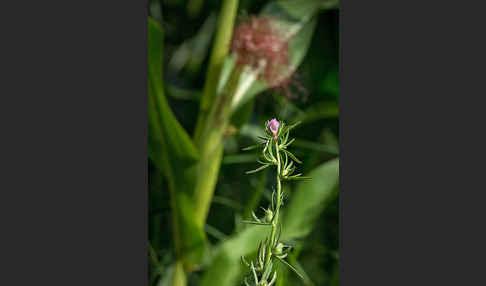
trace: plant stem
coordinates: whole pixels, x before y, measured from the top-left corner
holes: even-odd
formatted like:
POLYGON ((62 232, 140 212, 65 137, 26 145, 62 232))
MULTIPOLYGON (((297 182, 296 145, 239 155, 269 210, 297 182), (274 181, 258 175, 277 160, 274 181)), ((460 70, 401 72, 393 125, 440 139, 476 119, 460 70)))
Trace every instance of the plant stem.
POLYGON ((242 67, 236 67, 233 71, 225 89, 220 96, 216 98, 216 102, 212 107, 207 121, 203 131, 204 136, 201 138, 200 147, 200 162, 198 166, 198 175, 195 188, 195 219, 199 226, 203 226, 206 220, 217 179, 222 159, 223 149, 223 139, 225 130, 228 123, 231 109, 230 105, 235 94, 238 90, 238 85, 240 77, 242 71, 242 67))
POLYGON ((174 263, 174 267, 172 275, 172 280, 170 284, 172 286, 186 286, 187 284, 186 276, 183 268, 183 264, 181 260, 177 260, 175 264, 174 263))
POLYGON ((238 0, 225 0, 219 15, 219 19, 218 26, 207 72, 205 84, 201 100, 199 113, 194 134, 194 138, 196 143, 200 142, 203 130, 206 124, 207 118, 215 97, 221 70, 224 61, 228 53, 238 6, 238 0))
POLYGON ((276 176, 277 186, 276 207, 274 217, 272 221, 272 227, 269 244, 268 245, 267 255, 265 261, 265 266, 266 268, 271 259, 272 254, 272 250, 274 246, 273 244, 277 227, 279 220, 279 211, 281 204, 281 182, 280 178, 281 172, 281 164, 278 145, 277 140, 274 140, 277 160, 277 178, 276 176))

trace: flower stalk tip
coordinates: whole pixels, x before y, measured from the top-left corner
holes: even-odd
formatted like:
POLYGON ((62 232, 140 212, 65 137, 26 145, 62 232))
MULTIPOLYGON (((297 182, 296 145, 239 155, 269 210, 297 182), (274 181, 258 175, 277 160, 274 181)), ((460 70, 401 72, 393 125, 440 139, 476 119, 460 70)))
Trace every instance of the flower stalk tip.
POLYGON ((274 117, 273 119, 269 121, 267 125, 268 129, 272 132, 274 140, 278 139, 277 138, 278 131, 280 124, 274 117))
POLYGON ((265 124, 266 133, 263 142, 246 150, 262 147, 262 161, 257 161, 262 164, 259 168, 246 173, 254 173, 262 170, 270 166, 275 166, 277 173, 275 178, 276 188, 273 189, 271 205, 266 209, 262 208, 266 214, 260 218, 252 211, 253 220, 243 222, 272 228, 266 239, 260 242, 258 249, 258 259, 250 264, 242 257, 243 262, 251 271, 253 275, 244 279, 245 285, 249 286, 248 278, 253 279, 252 285, 261 286, 271 286, 276 282, 277 274, 274 268, 274 262, 279 261, 295 272, 303 280, 303 276, 291 265, 285 260, 290 250, 291 246, 285 244, 280 241, 280 236, 282 231, 279 217, 280 209, 283 204, 284 197, 282 189, 282 182, 300 179, 306 179, 300 174, 296 175, 292 175, 295 169, 294 163, 302 163, 286 149, 295 139, 289 139, 289 131, 299 124, 286 125, 284 122, 280 123, 277 119, 273 118, 265 124), (273 270, 273 276, 270 281, 270 276, 273 270))

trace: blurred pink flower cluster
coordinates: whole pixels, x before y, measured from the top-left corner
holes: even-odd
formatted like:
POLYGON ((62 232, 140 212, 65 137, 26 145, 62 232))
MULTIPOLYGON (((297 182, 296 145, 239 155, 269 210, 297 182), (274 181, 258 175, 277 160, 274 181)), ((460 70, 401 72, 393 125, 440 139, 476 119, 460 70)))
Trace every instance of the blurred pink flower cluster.
POLYGON ((260 77, 267 81, 270 86, 278 85, 281 80, 281 71, 289 66, 288 43, 277 29, 272 26, 273 17, 262 17, 250 16, 239 23, 234 32, 232 43, 232 51, 237 53, 237 63, 243 65, 248 65, 257 68, 262 64, 263 60, 265 64, 264 71, 260 77))

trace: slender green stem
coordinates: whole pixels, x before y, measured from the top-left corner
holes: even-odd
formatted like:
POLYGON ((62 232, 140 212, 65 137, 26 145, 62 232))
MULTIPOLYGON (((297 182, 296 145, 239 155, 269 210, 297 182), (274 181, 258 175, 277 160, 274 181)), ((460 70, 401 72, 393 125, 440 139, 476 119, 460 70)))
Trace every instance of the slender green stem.
POLYGON ((277 160, 277 175, 276 179, 277 183, 277 191, 276 206, 273 220, 272 221, 272 228, 267 252, 268 254, 265 259, 265 266, 266 268, 271 259, 273 247, 274 247, 273 243, 275 239, 276 230, 278 225, 279 219, 279 212, 281 204, 281 182, 280 178, 281 172, 281 162, 279 153, 279 149, 278 145, 277 140, 274 140, 277 160))

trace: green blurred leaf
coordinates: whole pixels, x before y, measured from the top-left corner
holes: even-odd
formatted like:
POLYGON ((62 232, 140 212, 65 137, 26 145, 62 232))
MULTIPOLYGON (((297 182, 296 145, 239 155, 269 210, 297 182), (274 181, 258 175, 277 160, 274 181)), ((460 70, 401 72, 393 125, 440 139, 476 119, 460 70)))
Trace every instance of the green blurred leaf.
POLYGON ((186 278, 183 271, 182 266, 181 264, 177 263, 175 263, 166 269, 161 278, 157 284, 157 286, 186 286, 187 284, 186 278))
POLYGON ((240 233, 234 236, 223 243, 216 249, 214 256, 209 267, 202 278, 200 284, 201 286, 228 285, 234 285, 237 278, 241 271, 241 256, 245 256, 250 254, 258 248, 258 244, 268 233, 270 229, 266 226, 250 226, 240 233))
POLYGON ((336 69, 330 72, 324 79, 320 87, 320 91, 324 93, 328 93, 332 95, 333 97, 337 98, 339 95, 339 74, 337 68, 336 69))
POLYGON ((193 219, 193 207, 192 196, 198 153, 187 133, 179 123, 171 111, 164 93, 162 74, 162 60, 163 38, 162 28, 153 19, 149 18, 148 23, 148 48, 149 113, 149 155, 159 170, 163 171, 169 182, 169 187, 171 194, 172 207, 177 214, 177 224, 175 232, 181 237, 180 247, 188 266, 199 263, 204 252, 205 236, 203 229, 197 226, 193 219))
POLYGON ((297 139, 292 146, 296 147, 309 150, 326 153, 334 155, 338 155, 339 151, 338 146, 334 145, 326 145, 305 140, 301 139, 297 139))
MULTIPOLYGON (((258 155, 254 154, 237 154, 235 155, 225 155, 223 158, 222 164, 233 164, 250 163, 254 163, 257 159, 258 161, 258 155)), ((262 145, 260 144, 259 144, 260 146, 262 145)))
POLYGON ((204 60, 208 53, 211 39, 215 31, 217 19, 216 14, 213 13, 208 16, 203 24, 194 37, 184 41, 174 53, 168 65, 172 69, 177 73, 186 68, 189 72, 193 74, 199 71, 204 60))
POLYGON ((178 99, 195 101, 199 101, 201 97, 201 91, 197 90, 191 90, 183 88, 178 87, 169 83, 166 83, 166 89, 168 96, 178 99))
POLYGON ((324 101, 313 104, 304 111, 306 112, 300 114, 296 119, 305 123, 309 123, 317 120, 329 118, 335 118, 339 116, 339 107, 337 103, 333 101, 324 101))
POLYGON ((232 115, 230 121, 232 125, 239 129, 240 128, 248 121, 253 111, 254 106, 255 98, 252 98, 246 103, 237 108, 232 115))
POLYGON ((327 206, 330 200, 337 195, 337 188, 339 180, 339 159, 337 158, 324 163, 307 175, 313 179, 303 181, 298 184, 296 189, 293 193, 290 201, 285 209, 284 222, 282 237, 285 239, 293 239, 302 237, 306 235, 311 231, 314 221, 318 216, 327 206))

